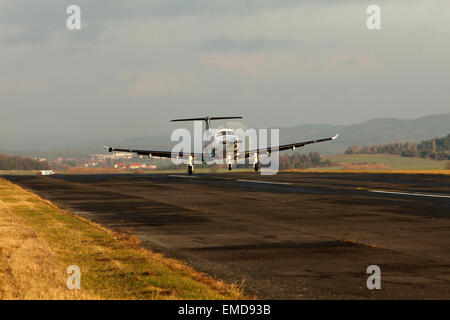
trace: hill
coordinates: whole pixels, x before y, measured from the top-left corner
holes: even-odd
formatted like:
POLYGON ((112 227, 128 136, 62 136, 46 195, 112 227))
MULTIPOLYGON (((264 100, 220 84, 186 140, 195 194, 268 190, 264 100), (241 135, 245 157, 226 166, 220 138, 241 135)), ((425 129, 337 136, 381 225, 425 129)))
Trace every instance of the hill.
POLYGON ((376 145, 360 147, 354 146, 349 148, 344 152, 347 154, 388 154, 399 155, 405 157, 411 157, 430 158, 436 160, 450 160, 450 133, 446 137, 438 138, 434 138, 429 140, 425 140, 418 143, 413 141, 409 141, 404 143, 391 143, 383 145, 376 145))
MULTIPOLYGON (((298 150, 302 152, 319 152, 323 154, 331 154, 342 153, 351 146, 358 145, 360 146, 378 144, 383 144, 395 142, 420 141, 446 135, 449 131, 450 113, 436 115, 431 115, 415 119, 395 119, 389 118, 379 119, 375 119, 360 123, 342 126, 329 124, 304 124, 292 127, 284 128, 280 128, 280 143, 288 143, 303 140, 308 140, 323 137, 329 137, 334 135, 340 133, 339 137, 336 141, 309 146, 298 150)), ((123 141, 120 145, 144 148, 152 147, 156 149, 169 148, 174 144, 170 142, 170 132, 165 135, 159 135, 135 138, 123 141)))
POLYGON ((333 154, 343 152, 348 148, 355 145, 360 146, 378 144, 385 144, 393 142, 419 141, 444 136, 450 131, 450 113, 444 114, 432 115, 410 120, 404 119, 375 119, 360 123, 346 126, 326 125, 322 124, 318 125, 301 125, 289 128, 281 128, 280 135, 283 142, 289 142, 301 139, 314 139, 320 137, 332 136, 338 132, 340 133, 339 138, 331 143, 325 143, 307 147, 304 150, 308 152, 313 151, 317 151, 324 154, 333 154))
MULTIPOLYGON (((319 152, 323 154, 329 154, 342 153, 350 147, 356 145, 360 146, 396 142, 419 141, 443 136, 449 133, 450 113, 431 115, 415 119, 396 119, 392 118, 374 119, 365 122, 348 125, 318 124, 302 124, 294 127, 280 128, 280 143, 286 143, 332 136, 339 132, 341 136, 335 141, 309 146, 298 150, 302 152, 319 152)), ((0 150, 9 150, 2 153, 27 155, 28 156, 37 154, 41 151, 46 151, 45 154, 56 150, 65 154, 70 150, 71 157, 78 158, 72 153, 94 153, 101 152, 103 144, 111 144, 115 146, 146 148, 161 150, 170 149, 175 143, 170 142, 171 129, 176 127, 167 127, 167 132, 140 137, 130 138, 124 138, 119 141, 113 141, 109 138, 101 139, 97 137, 89 141, 79 141, 75 139, 58 137, 54 139, 50 138, 43 139, 38 137, 25 140, 0 139, 0 150), (35 150, 31 153, 17 152, 20 150, 35 150)))

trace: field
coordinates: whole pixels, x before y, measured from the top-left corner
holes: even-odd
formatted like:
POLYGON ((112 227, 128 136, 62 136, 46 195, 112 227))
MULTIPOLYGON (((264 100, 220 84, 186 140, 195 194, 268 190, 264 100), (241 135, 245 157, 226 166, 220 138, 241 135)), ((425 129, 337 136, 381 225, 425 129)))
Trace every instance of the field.
POLYGON ((333 162, 338 162, 342 165, 330 168, 323 168, 326 170, 334 169, 335 170, 341 169, 346 164, 358 164, 365 163, 372 164, 376 163, 388 166, 393 170, 441 170, 445 169, 446 161, 438 161, 429 159, 410 157, 405 157, 393 155, 381 154, 350 154, 346 155, 337 155, 324 157, 333 162))
POLYGON ((0 299, 210 299, 241 298, 240 287, 215 280, 174 259, 169 259, 160 254, 142 248, 136 237, 122 233, 117 233, 81 217, 68 213, 49 202, 7 181, 0 179, 0 299), (81 270, 81 290, 67 290, 66 285, 67 276, 66 268, 70 265, 78 265, 81 270))

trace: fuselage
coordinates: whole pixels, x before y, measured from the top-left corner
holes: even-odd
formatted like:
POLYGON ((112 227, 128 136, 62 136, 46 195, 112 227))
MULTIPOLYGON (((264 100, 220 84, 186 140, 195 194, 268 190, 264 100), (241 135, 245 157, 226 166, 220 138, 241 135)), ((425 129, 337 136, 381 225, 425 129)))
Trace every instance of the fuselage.
POLYGON ((212 137, 211 142, 205 146, 203 151, 206 159, 204 160, 227 160, 227 163, 232 163, 235 157, 237 150, 239 141, 238 137, 235 132, 231 129, 218 129, 212 137))

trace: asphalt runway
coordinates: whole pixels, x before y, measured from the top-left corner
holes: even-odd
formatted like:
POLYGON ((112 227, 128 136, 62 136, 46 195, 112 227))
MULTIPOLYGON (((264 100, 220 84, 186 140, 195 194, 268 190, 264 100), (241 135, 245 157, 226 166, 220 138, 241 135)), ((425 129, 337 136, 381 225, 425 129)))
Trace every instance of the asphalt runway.
POLYGON ((119 175, 56 175, 48 177, 30 176, 3 176, 11 181, 72 212, 96 221, 115 230, 134 232, 148 248, 185 261, 197 269, 229 282, 244 283, 245 292, 262 298, 281 299, 397 299, 401 298, 426 299, 450 299, 450 176, 436 175, 294 173, 280 173, 274 176, 233 172, 229 174, 197 174, 191 177, 181 174, 119 175), (378 265, 381 270, 381 290, 368 290, 366 268, 370 265, 378 265))

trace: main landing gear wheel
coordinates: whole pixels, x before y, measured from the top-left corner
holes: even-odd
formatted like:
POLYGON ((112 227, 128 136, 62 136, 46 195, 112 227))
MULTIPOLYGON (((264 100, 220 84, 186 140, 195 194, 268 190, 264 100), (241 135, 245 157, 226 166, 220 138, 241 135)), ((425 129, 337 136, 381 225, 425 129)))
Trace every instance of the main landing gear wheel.
POLYGON ((254 171, 257 172, 258 172, 259 168, 259 163, 255 163, 254 166, 254 171))
POLYGON ((231 171, 232 169, 232 164, 228 164, 228 170, 231 171))
POLYGON ((192 175, 193 171, 193 166, 192 165, 188 165, 188 175, 192 175))

